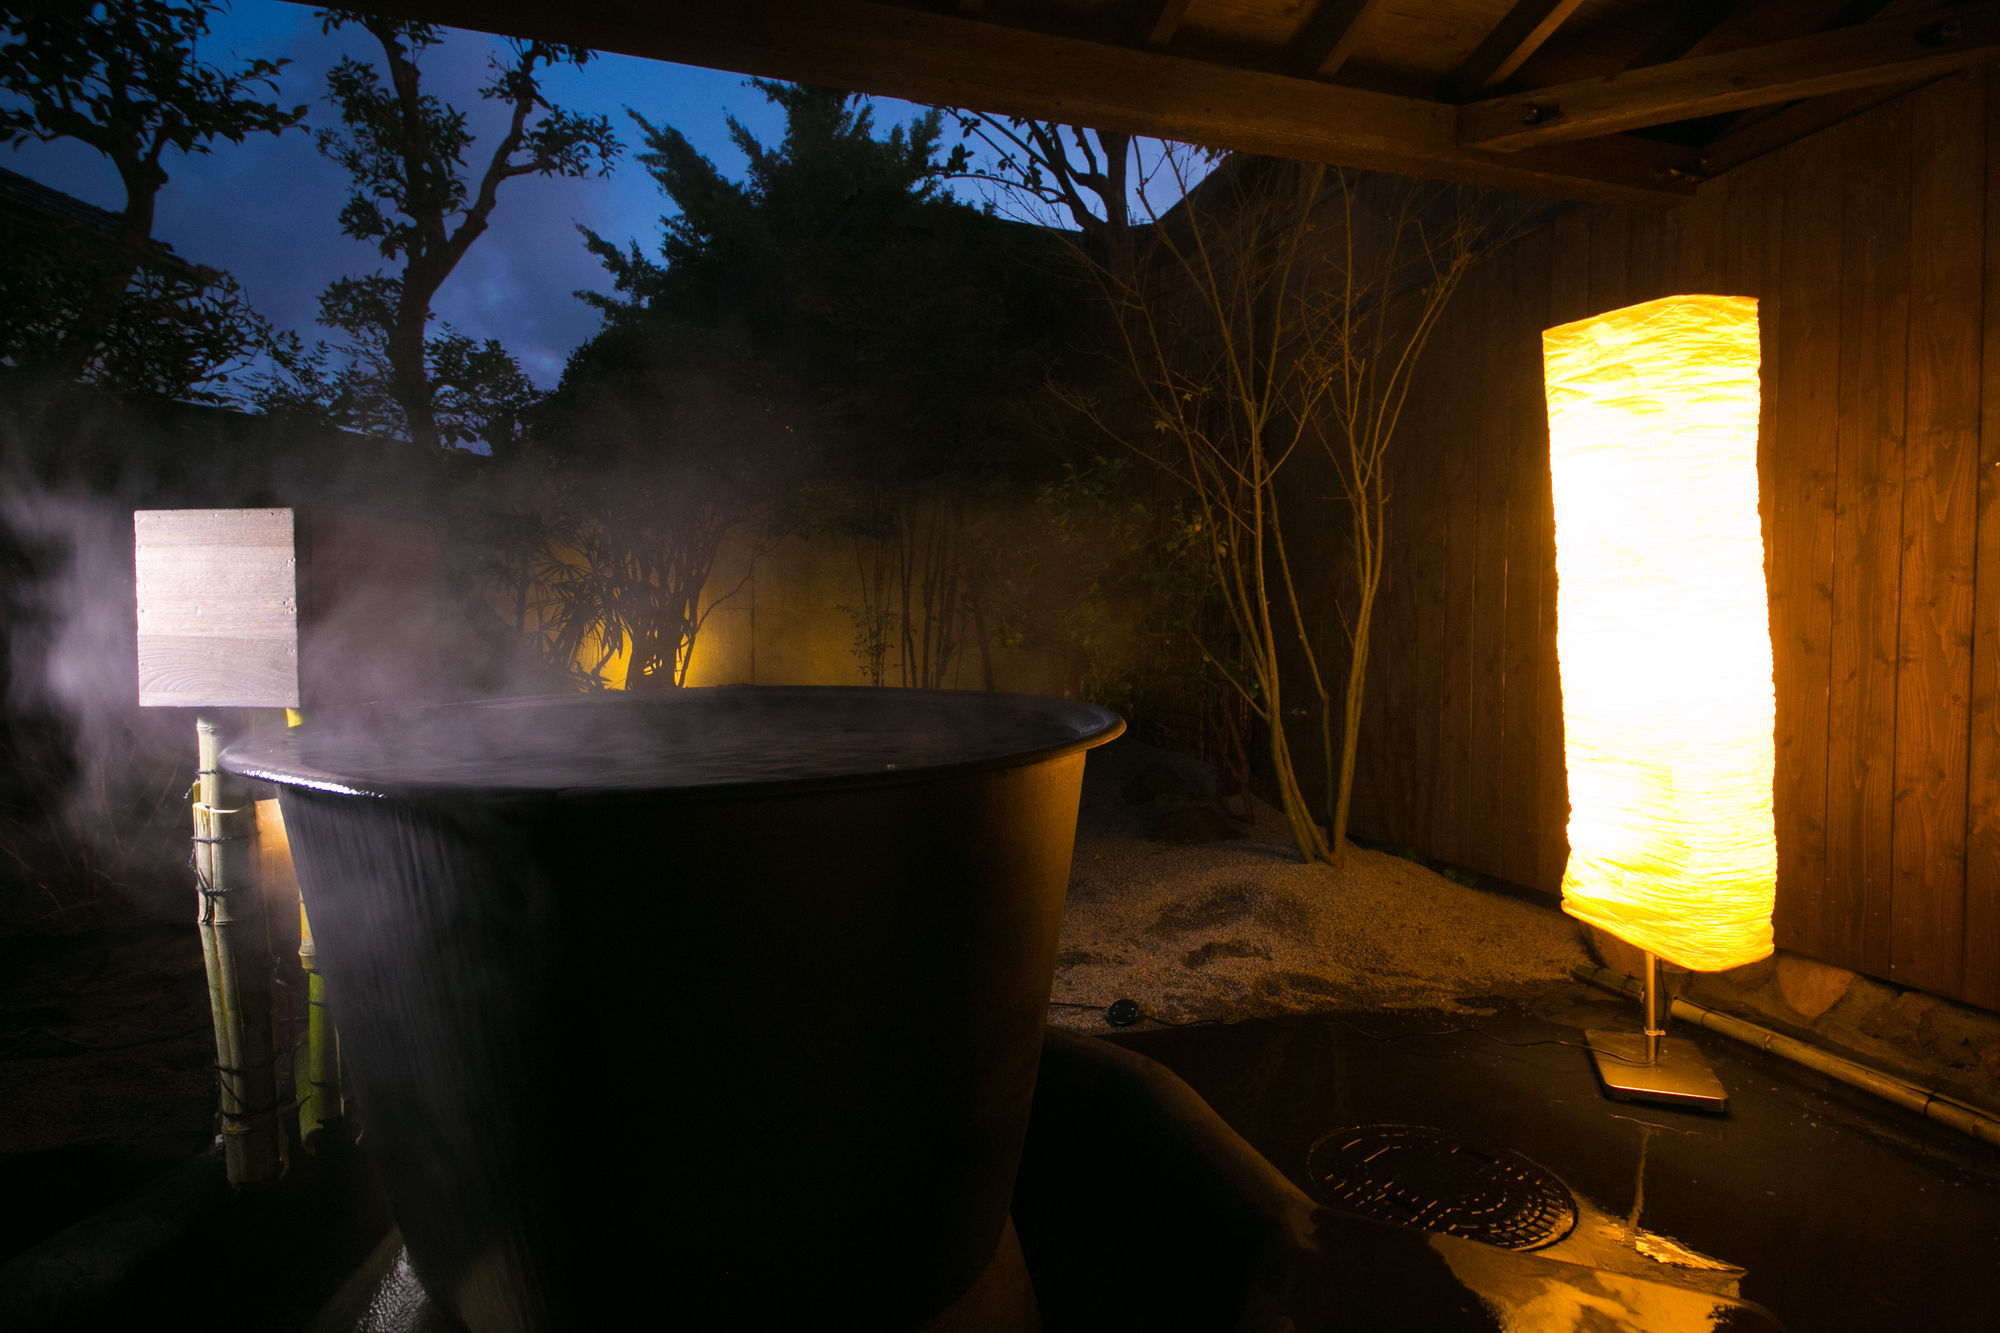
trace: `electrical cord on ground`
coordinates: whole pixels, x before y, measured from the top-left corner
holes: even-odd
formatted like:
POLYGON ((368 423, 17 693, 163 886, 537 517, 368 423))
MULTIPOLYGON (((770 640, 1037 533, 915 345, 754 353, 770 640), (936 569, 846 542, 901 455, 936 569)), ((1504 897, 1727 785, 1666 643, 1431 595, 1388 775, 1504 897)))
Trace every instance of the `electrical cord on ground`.
POLYGON ((77 1049, 95 1052, 113 1052, 173 1041, 212 1031, 212 1021, 183 1031, 153 1036, 120 1043, 91 1043, 39 1027, 0 1037, 0 1059, 21 1058, 14 1049, 33 1038, 40 1037, 77 1049))

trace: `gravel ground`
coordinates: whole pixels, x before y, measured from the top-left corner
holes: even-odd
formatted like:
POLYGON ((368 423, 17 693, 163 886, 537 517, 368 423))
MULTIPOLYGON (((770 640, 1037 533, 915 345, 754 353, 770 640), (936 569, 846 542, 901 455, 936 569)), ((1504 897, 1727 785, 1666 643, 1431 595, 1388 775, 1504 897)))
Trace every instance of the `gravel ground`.
POLYGON ((1409 861, 1350 846, 1342 867, 1301 864, 1279 813, 1260 802, 1254 826, 1220 817, 1213 770, 1185 757, 1124 739, 1092 753, 1088 764, 1054 988, 1051 1023, 1080 1031, 1106 1031, 1103 1008, 1118 998, 1132 998, 1146 1015, 1170 1022, 1242 1018, 1335 1009, 1419 1008, 1477 1015, 1542 992, 1588 959, 1575 924, 1555 910, 1462 886, 1409 861), (1222 840, 1181 844, 1173 839, 1219 835, 1222 840))

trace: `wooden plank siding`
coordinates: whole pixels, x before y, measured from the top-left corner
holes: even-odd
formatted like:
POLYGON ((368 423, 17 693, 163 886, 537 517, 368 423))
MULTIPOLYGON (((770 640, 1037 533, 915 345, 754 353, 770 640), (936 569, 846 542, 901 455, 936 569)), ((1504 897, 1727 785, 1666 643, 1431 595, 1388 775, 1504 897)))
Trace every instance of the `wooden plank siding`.
MULTIPOLYGON (((1375 751, 1392 762, 1403 781, 1384 785, 1409 793, 1392 826, 1394 845, 1419 848, 1442 845, 1433 832, 1438 827, 1439 767, 1443 756, 1445 619, 1431 611, 1445 575, 1446 487, 1414 484, 1392 491, 1387 529, 1393 581, 1401 572, 1400 589, 1387 594, 1403 612, 1402 622, 1411 626, 1411 687, 1405 696, 1412 704, 1408 728, 1369 728, 1364 705, 1363 731, 1376 731, 1382 738, 1375 751), (1397 505, 1410 506, 1410 524, 1403 525, 1397 505), (1398 755, 1397 748, 1406 736, 1411 748, 1398 755)), ((1434 332, 1423 367, 1424 379, 1407 410, 1412 420, 1437 407, 1430 395, 1443 392, 1439 370, 1459 363, 1473 331, 1469 322, 1453 320, 1434 332)), ((1404 431, 1412 446, 1406 465, 1401 455, 1395 460, 1400 478, 1442 478, 1444 453, 1456 446, 1450 430, 1404 431)), ((1371 656, 1369 681, 1397 668, 1401 644, 1377 640, 1371 656)))
POLYGON ((1778 944, 1785 949, 1991 1008, 2000 1008, 2000 73, 1976 70, 1930 85, 1739 169, 1665 217, 1582 207, 1488 257, 1467 277, 1434 340, 1403 422, 1392 483, 1390 572, 1372 660, 1355 833, 1551 892, 1560 886, 1567 807, 1553 618, 1555 581, 1539 339, 1542 328, 1682 290, 1758 296, 1763 314, 1762 496, 1777 695, 1778 944))
POLYGON ((1827 884, 1828 770, 1836 474, 1838 454, 1836 399, 1839 380, 1840 304, 1830 276, 1840 268, 1840 229, 1826 224, 1826 200, 1837 196, 1845 165, 1846 136, 1826 132, 1781 157, 1777 192, 1792 205, 1782 211, 1775 298, 1784 337, 1767 340, 1759 486, 1773 515, 1767 560, 1777 694, 1775 806, 1781 891, 1776 904, 1776 933, 1789 948, 1823 959, 1856 953, 1841 940, 1840 910, 1827 884))
POLYGON ((2000 77, 1987 72, 1983 263, 1984 267, 1981 355, 1981 408, 1974 563, 1973 670, 1969 709, 1967 863, 1965 907, 1964 999, 2000 1010, 2000 77))
MULTIPOLYGON (((1543 736, 1539 721, 1544 610, 1542 599, 1543 534, 1553 522, 1546 448, 1538 447, 1544 433, 1536 429, 1541 406, 1533 396, 1518 396, 1506 401, 1510 457, 1502 488, 1507 504, 1502 712, 1503 754, 1498 770, 1500 787, 1497 863, 1503 877, 1516 882, 1530 882, 1538 871, 1538 852, 1535 809, 1543 736)), ((1552 266, 1553 238, 1546 228, 1524 240, 1519 262, 1510 265, 1510 302, 1524 322, 1540 327, 1549 324, 1550 290, 1545 275, 1552 266)), ((1503 343, 1506 379, 1535 381, 1540 372, 1539 348, 1530 339, 1516 338, 1503 343)))
MULTIPOLYGON (((1507 683, 1508 542, 1511 455, 1521 430, 1520 399, 1508 397, 1495 400, 1478 417, 1472 438, 1478 441, 1471 494, 1474 538, 1468 733, 1469 779, 1462 833, 1466 852, 1484 864, 1501 865, 1503 767, 1509 751, 1504 700, 1507 683)), ((1514 382, 1522 359, 1513 353, 1519 338, 1483 339, 1479 347, 1480 383, 1514 382)), ((1488 298, 1512 305, 1516 262, 1494 268, 1486 285, 1488 298)))
POLYGON ((1842 262, 1835 276, 1843 303, 1837 417, 1838 444, 1829 744, 1828 891, 1839 903, 1839 920, 1856 938, 1843 941, 1843 949, 1872 975, 1887 976, 1891 916, 1897 632, 1901 569, 1901 456, 1904 428, 1909 261, 1909 106, 1903 100, 1836 130, 1850 139, 1841 199, 1842 262))
MULTIPOLYGON (((1540 450, 1535 485, 1547 523, 1539 528, 1541 612, 1537 629, 1540 663, 1537 698, 1540 741, 1537 748, 1536 807, 1537 813, 1535 872, 1532 878, 1521 882, 1558 890, 1569 853, 1567 830, 1569 807, 1564 759, 1565 732, 1562 712, 1555 615, 1557 586, 1553 532, 1552 475, 1549 464, 1545 398, 1538 390, 1530 395, 1530 407, 1545 413, 1529 438, 1540 450)), ((1592 214, 1578 211, 1560 220, 1555 227, 1558 242, 1550 259, 1548 328, 1584 318, 1597 309, 1592 298, 1592 277, 1600 243, 1592 214)), ((1538 378, 1540 345, 1537 340, 1531 353, 1538 378)))
POLYGON ((1963 989, 1963 884, 1978 442, 1983 192, 1966 184, 1981 181, 1984 155, 1983 90, 1978 80, 1948 80, 1911 96, 1911 235, 1899 615, 1889 976, 1900 983, 1953 994, 1963 989), (1932 882, 1946 866, 1953 868, 1951 892, 1932 882))
MULTIPOLYGON (((1435 770, 1433 810, 1435 855, 1459 865, 1475 864, 1476 853, 1464 835, 1470 812, 1473 643, 1472 603, 1477 581, 1476 550, 1479 497, 1475 496, 1476 456, 1490 445, 1480 428, 1487 414, 1473 411, 1473 405, 1485 406, 1482 350, 1491 338, 1489 331, 1468 325, 1459 341, 1457 365, 1462 371, 1454 386, 1449 379, 1438 391, 1445 418, 1443 455, 1437 473, 1445 498, 1442 525, 1431 534, 1415 539, 1438 541, 1445 556, 1441 601, 1443 635, 1439 647, 1441 686, 1439 705, 1440 751, 1435 770)), ((1487 307, 1495 270, 1487 267, 1460 286, 1469 310, 1487 307)), ((1410 430, 1416 423, 1406 421, 1401 429, 1410 430)))

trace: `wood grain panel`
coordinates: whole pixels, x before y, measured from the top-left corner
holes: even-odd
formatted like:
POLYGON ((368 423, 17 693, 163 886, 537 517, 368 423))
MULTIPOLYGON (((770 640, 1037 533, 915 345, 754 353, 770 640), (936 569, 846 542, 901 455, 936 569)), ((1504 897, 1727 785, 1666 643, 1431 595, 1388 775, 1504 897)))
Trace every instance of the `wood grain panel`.
POLYGON ((1777 706, 1775 808, 1779 856, 1776 930, 1779 946, 1826 958, 1842 933, 1827 884, 1828 750, 1841 312, 1838 288, 1827 276, 1839 272, 1842 237, 1839 213, 1820 202, 1839 195, 1849 134, 1823 134, 1778 159, 1787 201, 1800 201, 1784 209, 1776 300, 1783 337, 1770 343, 1765 380, 1769 428, 1763 475, 1772 495, 1772 542, 1768 556, 1777 706))
POLYGON ((1964 899, 1963 997, 1975 1003, 2000 1010, 2000 72, 1988 71, 1985 77, 1984 253, 1981 371, 1981 424, 1978 463, 1972 677, 1969 699, 1966 875, 1964 899))
MULTIPOLYGON (((1786 688, 1777 666, 1777 643, 1782 631, 1775 609, 1777 509, 1775 451, 1776 424, 1774 359, 1785 338, 1784 304, 1779 295, 1785 218, 1782 161, 1773 157, 1746 168, 1733 179, 1729 203, 1716 222, 1725 239, 1719 255, 1723 290, 1754 296, 1759 300, 1761 390, 1759 424, 1759 509, 1770 631, 1773 647, 1774 743, 1786 688)), ((1782 751, 1774 744, 1773 821, 1778 843, 1778 894, 1782 897, 1786 855, 1782 822, 1776 817, 1777 791, 1784 781, 1782 751)), ((1822 674, 1821 714, 1824 718, 1822 674)))
POLYGON ((1401 784, 1409 803, 1396 822, 1396 845, 1417 848, 1436 846, 1443 728, 1443 660, 1445 628, 1442 616, 1448 493, 1435 480, 1443 475, 1445 453, 1457 446, 1443 404, 1449 402, 1448 386, 1463 377, 1463 354, 1476 318, 1449 318, 1435 332, 1421 373, 1422 389, 1410 399, 1419 410, 1403 434, 1403 445, 1392 477, 1391 528, 1402 554, 1398 567, 1407 575, 1399 598, 1411 609, 1409 687, 1403 697, 1407 709, 1389 725, 1403 729, 1384 750, 1408 766, 1407 780, 1401 784))
POLYGON ((1679 214, 1634 214, 1630 215, 1627 260, 1627 287, 1624 303, 1629 305, 1651 301, 1673 294, 1676 284, 1679 251, 1678 236, 1682 223, 1679 214))
POLYGON ((1475 454, 1473 506, 1476 531, 1473 580, 1467 840, 1461 864, 1497 867, 1501 859, 1503 771, 1507 747, 1505 728, 1509 487, 1519 405, 1527 387, 1518 381, 1519 359, 1511 350, 1519 335, 1518 313, 1513 307, 1514 270, 1524 261, 1518 241, 1493 257, 1478 273, 1481 300, 1494 314, 1478 350, 1480 382, 1494 387, 1484 398, 1474 432, 1465 439, 1475 454))
POLYGON ((1828 743, 1829 760, 1827 893, 1842 906, 1831 923, 1838 932, 1829 945, 1836 957, 1855 958, 1874 975, 1888 975, 1892 914, 1896 674, 1901 532, 1901 456, 1904 428, 1909 262, 1909 107, 1897 102, 1873 117, 1842 127, 1849 161, 1873 166, 1843 177, 1843 251, 1838 276, 1842 303, 1834 577, 1828 743))
MULTIPOLYGON (((1447 417, 1450 442, 1438 473, 1445 497, 1441 543, 1444 555, 1441 596, 1443 635, 1440 647, 1440 741, 1436 782, 1436 855, 1452 864, 1468 865, 1467 825, 1471 817, 1474 637, 1477 578, 1479 499, 1477 491, 1479 423, 1465 399, 1477 400, 1477 395, 1454 394, 1447 417)), ((1483 279, 1488 268, 1483 266, 1468 277, 1460 291, 1468 297, 1467 310, 1481 312, 1477 333, 1460 344, 1457 358, 1469 384, 1483 383, 1484 350, 1492 321, 1492 308, 1483 279)))
POLYGON ((1674 293, 1709 294, 1743 294, 1733 290, 1724 273, 1731 263, 1727 255, 1730 239, 1722 220, 1729 217, 1738 192, 1736 182, 1727 176, 1704 183, 1695 201, 1677 211, 1672 223, 1677 239, 1674 276, 1665 284, 1674 293))
MULTIPOLYGON (((1411 710, 1408 698, 1412 685, 1408 647, 1413 636, 1415 607, 1409 594, 1404 515, 1393 503, 1385 521, 1382 582, 1376 603, 1357 762, 1354 800, 1348 829, 1355 835, 1399 845, 1390 827, 1406 806, 1408 773, 1390 758, 1390 745, 1400 722, 1411 710)), ((1388 463, 1392 485, 1404 460, 1422 437, 1413 427, 1419 414, 1406 412, 1388 463)))
POLYGON ((1979 371, 1984 147, 1982 94, 1978 80, 1952 78, 1910 98, 1912 175, 1906 436, 1903 463, 1890 976, 1901 983, 1950 992, 1961 987, 1967 761, 1980 396, 1979 371))
POLYGON ((1509 268, 1508 308, 1511 317, 1504 346, 1505 397, 1501 401, 1510 440, 1506 481, 1505 632, 1498 868, 1503 879, 1531 885, 1538 874, 1540 765, 1561 759, 1541 752, 1542 570, 1544 548, 1553 549, 1545 399, 1542 392, 1540 333, 1549 324, 1550 272, 1555 252, 1553 234, 1547 228, 1519 242, 1509 268))
MULTIPOLYGON (((1538 822, 1536 868, 1532 886, 1558 893, 1568 857, 1567 824, 1569 809, 1559 662, 1556 641, 1557 596, 1551 474, 1548 453, 1546 398, 1539 392, 1540 358, 1538 345, 1536 358, 1542 446, 1536 482, 1548 522, 1541 539, 1539 579, 1541 613, 1537 627, 1541 669, 1538 686, 1541 765, 1537 785, 1538 822)), ((1557 258, 1550 271, 1548 328, 1583 318, 1593 313, 1592 274, 1594 270, 1597 239, 1589 214, 1577 213, 1557 223, 1557 258)))
POLYGON ((1630 277, 1628 272, 1633 214, 1624 210, 1600 209, 1592 211, 1588 262, 1589 266, 1588 307, 1579 318, 1603 313, 1629 304, 1630 277))
POLYGON ((1427 475, 1435 465, 1439 443, 1438 423, 1428 409, 1452 370, 1450 349, 1441 329, 1433 338, 1419 367, 1388 457, 1390 500, 1385 518, 1384 580, 1377 599, 1356 783, 1357 803, 1351 825, 1356 832, 1396 847, 1411 847, 1428 840, 1428 793, 1422 788, 1435 741, 1436 713, 1435 652, 1425 657, 1420 648, 1434 618, 1429 612, 1434 592, 1421 572, 1436 531, 1436 488, 1403 482, 1427 475), (1414 745, 1423 753, 1404 753, 1414 745))
POLYGON ((293 510, 287 509, 136 510, 134 518, 139 703, 143 706, 223 706, 278 707, 298 705, 298 608, 293 510))
POLYGON ((1778 337, 1780 303, 1775 298, 1782 238, 1782 190, 1776 161, 1719 182, 1723 188, 1703 192, 1704 216, 1681 231, 1681 263, 1689 290, 1751 296, 1758 300, 1763 391, 1760 395, 1759 448, 1759 512, 1767 597, 1770 593, 1775 519, 1772 480, 1774 374, 1771 356, 1778 337))

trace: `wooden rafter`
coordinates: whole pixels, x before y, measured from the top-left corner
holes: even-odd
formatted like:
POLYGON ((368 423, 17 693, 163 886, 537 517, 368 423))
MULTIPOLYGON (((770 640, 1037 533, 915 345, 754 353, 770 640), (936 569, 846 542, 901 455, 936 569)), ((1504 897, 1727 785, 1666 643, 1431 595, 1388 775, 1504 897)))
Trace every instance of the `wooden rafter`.
POLYGON ((1307 77, 1332 79, 1353 53, 1370 12, 1379 8, 1384 0, 1322 0, 1290 42, 1287 61, 1297 73, 1307 77))
POLYGON ((1693 152, 1636 140, 1497 154, 1459 146, 1454 109, 1445 104, 1034 31, 944 13, 862 0, 753 0, 727 5, 681 0, 646 4, 583 0, 556 7, 535 0, 370 0, 370 8, 382 13, 768 77, 843 87, 917 101, 1176 139, 1228 149, 1636 207, 1667 208, 1693 192, 1693 152))
POLYGON ((1918 16, 1872 21, 1789 41, 1681 61, 1467 105, 1459 109, 1459 141, 1465 146, 1504 152, 1531 146, 1557 144, 1739 109, 1939 76, 2000 58, 2000 4, 1963 4, 1918 16))
POLYGON ((1734 128, 1699 150, 1703 175, 1719 175, 1812 134, 1842 122, 1922 86, 1918 84, 1889 84, 1797 103, 1740 128, 1734 128))
POLYGON ((1148 46, 1162 49, 1171 42, 1185 17, 1192 0, 1162 0, 1150 25, 1146 39, 1148 46))
MULTIPOLYGON (((1923 80, 1910 83, 1880 86, 1799 102, 1770 104, 1736 113, 1709 140, 1710 149, 1723 137, 1735 139, 1742 149, 1754 156, 1769 149, 1751 150, 1756 141, 1768 141, 1774 132, 1781 132, 1785 126, 1801 126, 1793 138, 1800 138, 1928 82, 1923 80), (1761 122, 1780 117, 1778 130, 1756 131, 1761 122), (1815 107, 1815 112, 1801 115, 1790 114, 1799 107, 1815 107)), ((1935 10, 1940 0, 1890 0, 1886 5, 1864 0, 1864 6, 1876 11, 1851 17, 1852 22, 1906 16, 1935 10)), ((1688 54, 1701 55, 1716 53, 1705 44, 1688 54)), ((1733 41, 1727 49, 1755 44, 1747 41, 1733 41)), ((1718 160, 1731 156, 1727 151, 1718 156, 1718 160)), ((1751 16, 1758 16, 1762 11, 1752 9, 1751 16)), ((1741 156, 1735 164, 1751 159, 1741 156)), ((1805 0, 1787 0, 1795 5, 1805 0)), ((1774 142, 1771 147, 1784 146, 1774 142)))
POLYGON ((1464 100, 1506 80, 1547 41, 1580 4, 1582 0, 1519 0, 1449 80, 1447 91, 1455 100, 1464 100))

